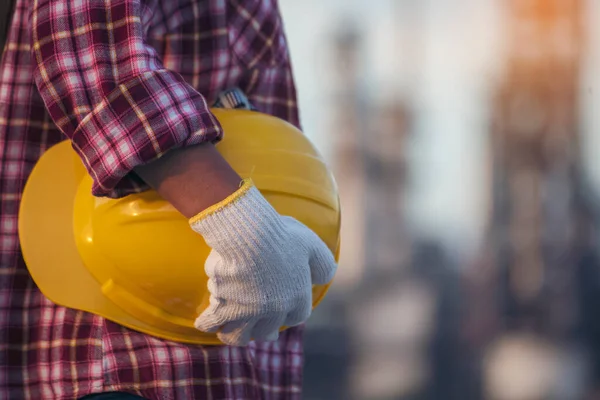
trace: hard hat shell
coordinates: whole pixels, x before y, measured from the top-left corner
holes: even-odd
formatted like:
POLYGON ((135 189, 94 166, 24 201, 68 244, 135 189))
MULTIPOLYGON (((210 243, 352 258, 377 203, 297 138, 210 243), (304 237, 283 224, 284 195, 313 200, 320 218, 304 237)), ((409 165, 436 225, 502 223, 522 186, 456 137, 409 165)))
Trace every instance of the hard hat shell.
MULTIPOLYGON (((195 318, 208 306, 209 296, 203 264, 210 250, 200 235, 191 230, 187 220, 153 190, 119 199, 98 198, 91 196, 92 180, 68 142, 62 142, 49 149, 39 160, 26 183, 21 202, 19 218, 19 232, 23 255, 29 272, 42 293, 56 304, 93 313, 132 329, 173 341, 196 344, 221 344, 216 335, 199 332, 193 325, 195 318)), ((339 253, 341 215, 336 183, 325 163, 308 139, 295 127, 280 119, 253 111, 214 109, 213 113, 222 125, 226 136, 216 147, 242 178, 250 177, 264 196, 280 214, 294 217, 316 232, 338 258, 339 253)), ((330 285, 313 285, 313 307, 323 299, 330 285)))

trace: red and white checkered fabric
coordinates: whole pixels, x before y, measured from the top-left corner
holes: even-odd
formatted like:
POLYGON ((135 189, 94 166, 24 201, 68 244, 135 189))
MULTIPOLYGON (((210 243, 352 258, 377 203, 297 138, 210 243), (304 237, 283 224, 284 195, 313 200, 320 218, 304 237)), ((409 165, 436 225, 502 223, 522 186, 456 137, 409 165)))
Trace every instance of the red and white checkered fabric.
POLYGON ((288 329, 275 344, 254 343, 245 348, 188 346, 152 338, 86 313, 55 306, 41 295, 29 276, 20 252, 17 228, 19 201, 29 172, 47 148, 69 137, 95 180, 94 194, 115 197, 146 189, 129 171, 175 147, 219 140, 222 130, 207 108, 222 90, 238 86, 257 109, 298 125, 296 96, 286 41, 276 0, 18 0, 1 67, 0 86, 0 399, 72 399, 92 393, 114 390, 128 391, 152 399, 300 399, 302 373, 302 328, 288 329))

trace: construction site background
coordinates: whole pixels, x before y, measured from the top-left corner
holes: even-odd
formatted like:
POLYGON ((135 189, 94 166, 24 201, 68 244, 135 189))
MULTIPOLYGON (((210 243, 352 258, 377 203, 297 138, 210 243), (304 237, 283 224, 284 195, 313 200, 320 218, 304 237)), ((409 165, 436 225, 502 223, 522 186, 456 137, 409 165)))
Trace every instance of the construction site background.
POLYGON ((330 294, 310 321, 306 341, 305 398, 335 400, 439 399, 444 400, 600 400, 600 236, 600 1, 586 0, 280 0, 297 80, 303 128, 332 166, 339 185, 343 211, 342 252, 338 276, 330 294))

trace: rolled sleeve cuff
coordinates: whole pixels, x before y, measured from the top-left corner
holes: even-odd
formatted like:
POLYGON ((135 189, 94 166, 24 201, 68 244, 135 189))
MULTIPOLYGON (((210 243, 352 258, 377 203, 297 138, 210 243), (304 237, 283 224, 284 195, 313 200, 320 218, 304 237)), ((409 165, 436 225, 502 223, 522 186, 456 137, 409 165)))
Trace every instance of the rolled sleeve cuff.
POLYGON ((144 182, 132 172, 135 167, 157 159, 172 149, 208 142, 218 142, 222 137, 222 129, 218 121, 210 111, 204 98, 183 81, 179 75, 167 70, 147 72, 119 86, 79 124, 72 138, 73 146, 82 159, 94 182, 92 191, 95 196, 118 198, 148 189, 144 182))

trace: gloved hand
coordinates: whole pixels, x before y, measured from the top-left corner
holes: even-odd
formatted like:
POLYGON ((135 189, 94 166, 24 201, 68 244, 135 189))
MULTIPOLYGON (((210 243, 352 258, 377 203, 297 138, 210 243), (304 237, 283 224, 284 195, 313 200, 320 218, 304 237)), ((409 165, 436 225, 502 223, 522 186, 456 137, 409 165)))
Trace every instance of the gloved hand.
POLYGON ((205 269, 209 279, 210 305, 195 322, 195 328, 205 332, 216 332, 221 341, 230 345, 245 345, 251 340, 271 341, 278 339, 280 327, 297 325, 307 320, 312 311, 312 284, 326 284, 334 277, 337 266, 332 253, 322 240, 311 230, 293 218, 279 215, 260 193, 250 180, 245 180, 240 189, 228 198, 201 213, 190 220, 191 228, 203 237, 212 250, 205 264, 205 269))

